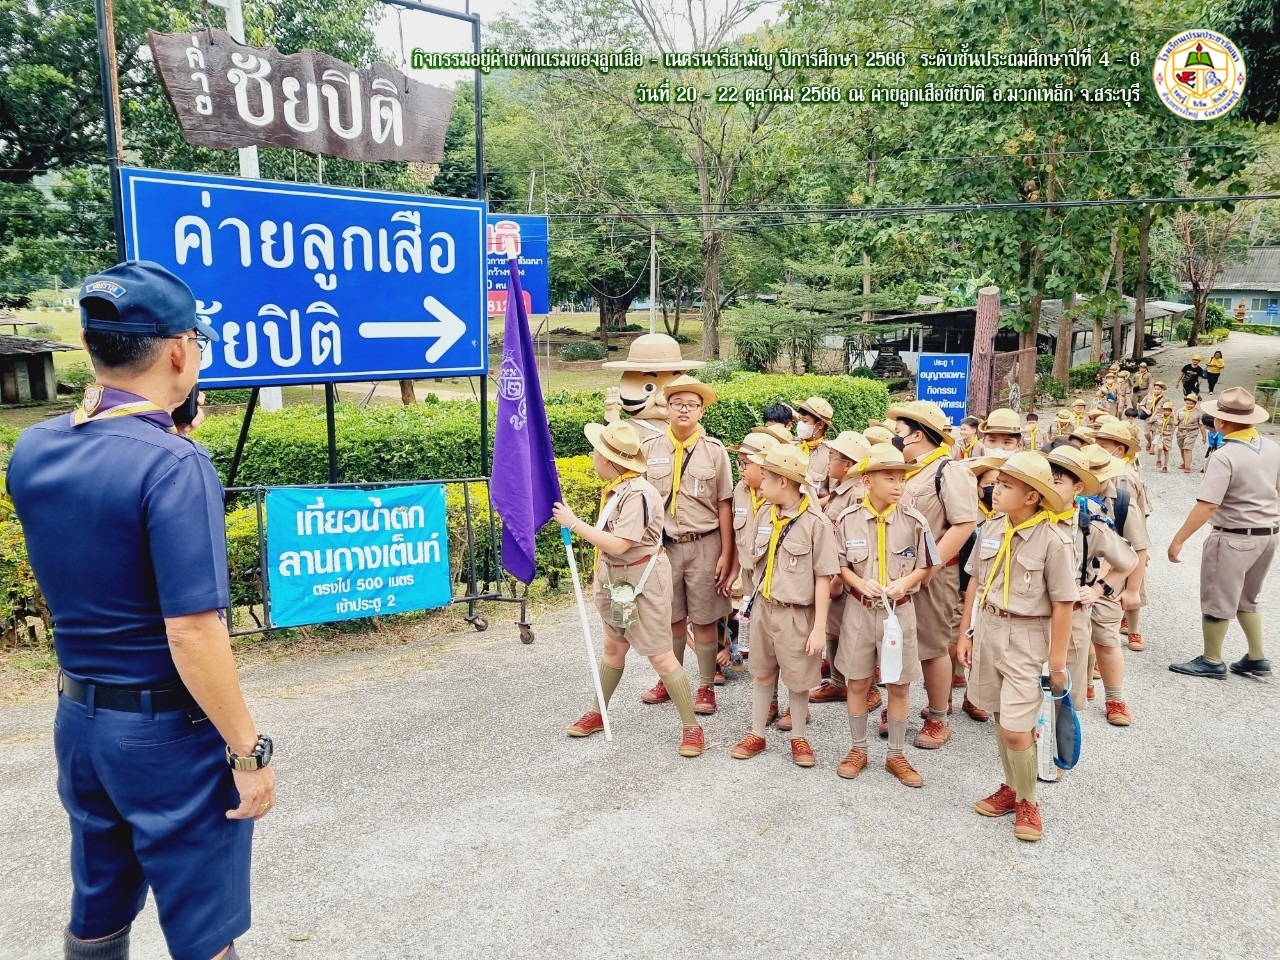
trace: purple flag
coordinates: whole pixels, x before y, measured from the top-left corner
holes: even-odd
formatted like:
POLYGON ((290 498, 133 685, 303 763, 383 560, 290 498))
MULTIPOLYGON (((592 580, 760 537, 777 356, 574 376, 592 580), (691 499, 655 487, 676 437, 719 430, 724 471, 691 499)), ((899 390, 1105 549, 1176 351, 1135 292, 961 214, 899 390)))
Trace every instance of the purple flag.
POLYGON ((562 498, 547 418, 536 366, 536 359, 516 263, 508 260, 509 276, 504 334, 504 349, 498 384, 498 402, 490 501, 503 519, 501 555, 503 568, 524 583, 531 583, 536 571, 536 532, 551 518, 553 503, 562 498))

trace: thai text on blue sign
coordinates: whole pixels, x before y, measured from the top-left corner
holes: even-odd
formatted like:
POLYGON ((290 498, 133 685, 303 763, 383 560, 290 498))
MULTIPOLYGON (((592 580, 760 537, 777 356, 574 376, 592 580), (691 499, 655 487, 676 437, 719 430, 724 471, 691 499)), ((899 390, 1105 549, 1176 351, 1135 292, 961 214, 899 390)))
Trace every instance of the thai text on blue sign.
POLYGON ((195 174, 122 169, 126 249, 130 258, 154 260, 184 279, 196 294, 198 312, 223 338, 202 348, 200 384, 209 387, 258 386, 485 374, 488 368, 485 268, 485 206, 482 202, 195 174))
POLYGON ((967 413, 968 386, 970 367, 970 356, 962 354, 941 354, 921 353, 918 358, 916 385, 917 399, 933 401, 947 414, 953 424, 959 422, 967 413))
POLYGON ((444 489, 441 485, 423 484, 372 490, 323 488, 278 488, 269 490, 265 497, 270 623, 274 627, 287 627, 420 610, 448 605, 452 599, 444 489))
POLYGON ((509 239, 514 241, 527 314, 544 315, 549 312, 549 222, 547 217, 526 216, 489 215, 487 225, 487 313, 491 316, 505 315, 508 283, 508 262, 505 243, 509 239))

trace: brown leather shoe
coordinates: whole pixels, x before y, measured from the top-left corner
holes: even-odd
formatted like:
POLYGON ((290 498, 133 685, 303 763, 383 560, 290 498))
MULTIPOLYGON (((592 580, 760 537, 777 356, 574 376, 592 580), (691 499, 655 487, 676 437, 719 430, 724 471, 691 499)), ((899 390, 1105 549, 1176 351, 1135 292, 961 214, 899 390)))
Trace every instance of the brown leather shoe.
POLYGON ((752 733, 748 733, 732 750, 730 754, 732 758, 741 760, 750 759, 756 756, 766 748, 766 743, 765 739, 752 733))
POLYGON ((813 751, 807 739, 801 738, 792 738, 790 742, 793 761, 798 767, 809 768, 816 766, 816 759, 813 751))
POLYGON ((1126 727, 1130 726, 1132 722, 1132 718, 1126 703, 1121 701, 1105 701, 1106 719, 1111 725, 1126 727))
POLYGON ((825 657, 822 658, 820 669, 820 674, 822 679, 829 679, 830 675, 830 661, 825 657))
POLYGON ((952 732, 950 725, 930 718, 926 720, 924 725, 913 741, 915 747, 921 749, 937 749, 950 740, 952 732))
POLYGON ((1145 644, 1141 632, 1130 632, 1128 635, 1128 649, 1135 652, 1141 652, 1145 650, 1145 644))
POLYGON ((952 689, 963 688, 967 687, 967 678, 963 675, 957 675, 953 674, 952 685, 952 689))
POLYGON ((683 727, 681 743, 679 749, 679 755, 683 757, 695 757, 701 755, 704 749, 704 732, 701 726, 683 727))
POLYGON ((705 715, 710 715, 715 713, 717 709, 715 692, 713 686, 700 686, 697 691, 695 698, 693 709, 696 714, 705 715))
POLYGON ((888 724, 887 709, 883 709, 881 712, 878 730, 879 737, 886 740, 888 736, 888 724))
POLYGON ((966 696, 962 703, 962 711, 977 722, 986 722, 990 716, 988 712, 976 707, 966 696))
POLYGON ((583 738, 604 730, 603 718, 599 712, 589 711, 568 728, 567 732, 570 737, 583 738))
POLYGON ((855 779, 868 764, 868 756, 866 752, 858 748, 851 748, 845 757, 837 767, 837 775, 845 779, 855 779))
POLYGON ((923 778, 911 765, 904 754, 895 754, 886 758, 885 769, 891 773, 905 786, 916 788, 922 787, 924 783, 923 778))
MULTIPOLYGON (((782 731, 787 732, 793 730, 793 724, 790 709, 788 709, 779 716, 777 722, 777 728, 782 731)), ((812 718, 811 711, 806 710, 806 725, 812 718)))
POLYGON ((643 703, 652 704, 660 704, 670 702, 670 697, 663 682, 660 679, 657 684, 651 689, 643 694, 641 698, 643 703))
POLYGON ((1029 842, 1039 841, 1043 835, 1042 823, 1038 804, 1025 800, 1016 802, 1014 834, 1017 839, 1029 842))
POLYGON ((847 699, 847 687, 836 685, 828 679, 810 693, 809 703, 831 703, 836 702, 845 703, 847 699))
MULTIPOLYGON (((920 710, 920 718, 923 720, 927 720, 929 716, 929 705, 927 704, 920 710)), ((947 714, 949 716, 953 714, 953 704, 948 703, 947 714)))
POLYGON ((718 667, 714 675, 714 686, 724 686, 727 682, 724 674, 718 667))
POLYGON ((882 707, 884 700, 883 696, 877 687, 872 686, 868 689, 867 696, 867 712, 872 713, 882 707))
POLYGON ((1087 701, 1093 701, 1095 698, 1095 693, 1094 686, 1091 681, 1089 685, 1088 684, 1086 695, 1087 701))
POLYGON ((1002 783, 997 791, 991 795, 975 803, 974 810, 985 817, 1001 817, 1013 812, 1017 804, 1015 791, 1007 785, 1002 783))
POLYGON ((772 725, 779 717, 778 702, 776 698, 771 701, 766 722, 766 726, 772 725))

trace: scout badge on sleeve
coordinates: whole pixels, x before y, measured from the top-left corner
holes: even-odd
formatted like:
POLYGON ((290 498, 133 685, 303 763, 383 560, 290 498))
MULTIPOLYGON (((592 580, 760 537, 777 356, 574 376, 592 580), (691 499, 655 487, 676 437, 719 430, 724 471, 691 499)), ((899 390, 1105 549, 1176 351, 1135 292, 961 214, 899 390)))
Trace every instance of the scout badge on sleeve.
POLYGON ((610 624, 621 631, 634 625, 638 618, 638 599, 642 593, 660 553, 660 550, 651 557, 637 583, 633 585, 625 581, 606 584, 610 597, 610 624))
POLYGON ((885 595, 884 600, 887 613, 883 626, 883 633, 880 654, 880 679, 887 684, 896 683, 901 676, 903 648, 903 631, 895 611, 895 603, 885 595))
POLYGON ((1047 663, 1043 665, 1041 678, 1042 698, 1041 709, 1035 732, 1037 765, 1037 776, 1040 781, 1055 782, 1058 776, 1054 761, 1054 723, 1055 703, 1049 678, 1049 669, 1047 663))

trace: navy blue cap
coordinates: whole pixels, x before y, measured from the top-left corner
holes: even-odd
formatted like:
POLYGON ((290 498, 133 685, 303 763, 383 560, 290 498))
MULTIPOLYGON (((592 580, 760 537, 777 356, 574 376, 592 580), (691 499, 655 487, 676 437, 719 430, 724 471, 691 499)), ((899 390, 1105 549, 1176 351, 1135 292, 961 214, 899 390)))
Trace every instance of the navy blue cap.
POLYGON ((83 329, 141 336, 165 337, 181 333, 194 328, 215 342, 221 338, 211 325, 197 317, 195 298, 187 283, 159 264, 151 261, 136 260, 122 262, 88 278, 82 286, 79 299, 83 329))

